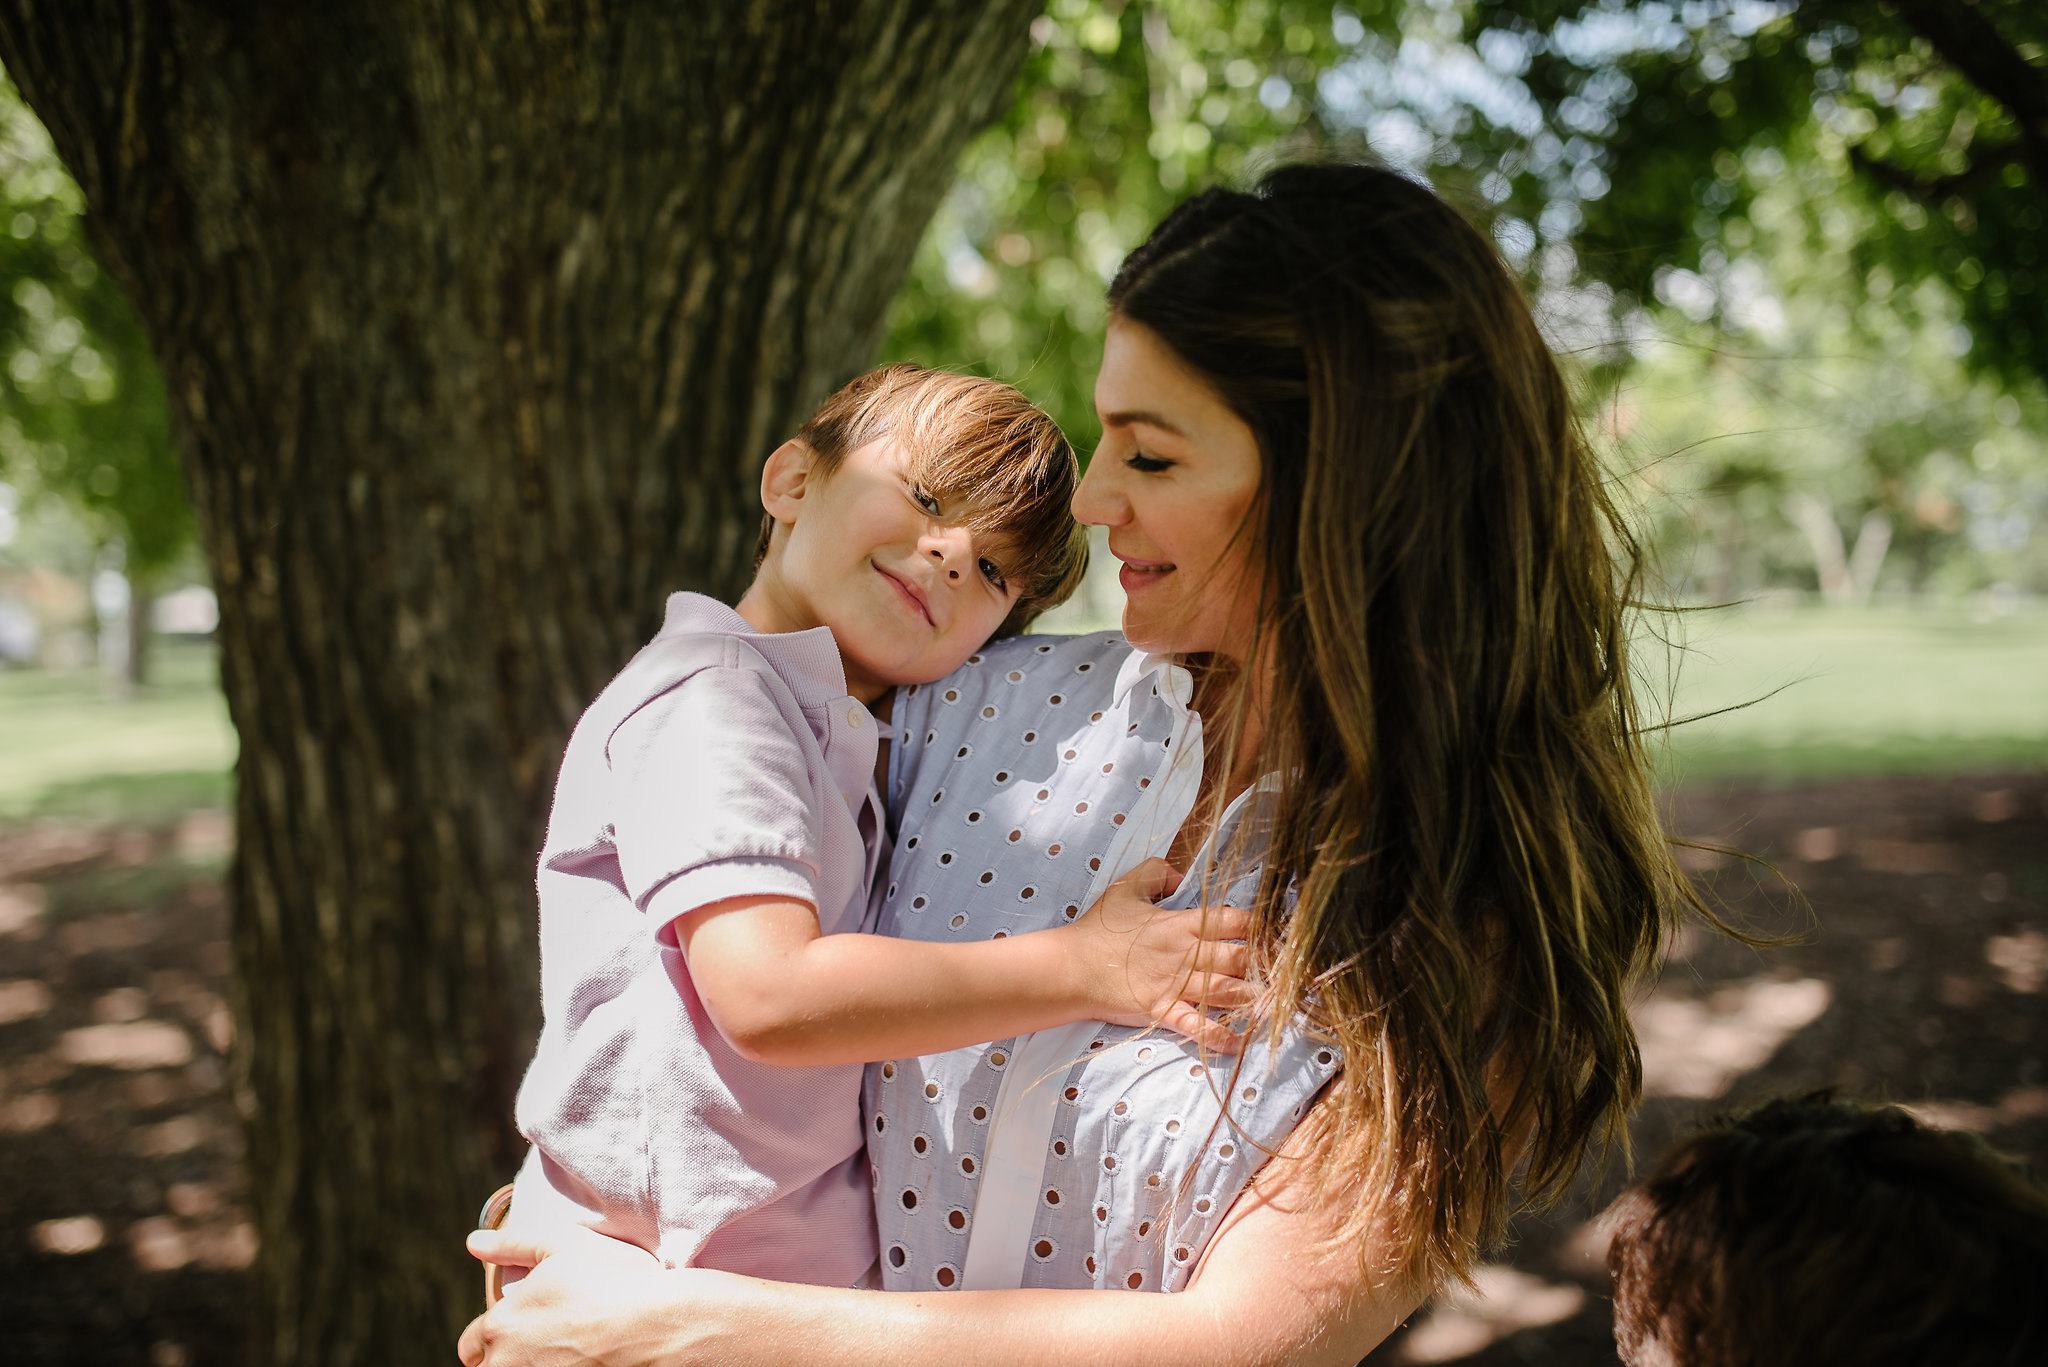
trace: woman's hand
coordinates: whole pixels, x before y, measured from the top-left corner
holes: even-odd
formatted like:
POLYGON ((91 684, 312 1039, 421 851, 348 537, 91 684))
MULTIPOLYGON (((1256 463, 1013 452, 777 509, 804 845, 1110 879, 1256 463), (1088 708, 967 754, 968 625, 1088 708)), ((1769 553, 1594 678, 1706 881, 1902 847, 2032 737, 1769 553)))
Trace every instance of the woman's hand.
POLYGON ((1076 966, 1099 1018, 1114 1024, 1142 1027, 1157 1024, 1186 1036, 1213 1052, 1238 1052, 1243 1038, 1203 1008, 1235 1008, 1253 1003, 1258 993, 1244 978, 1249 966, 1249 947, 1242 942, 1251 924, 1251 912, 1227 906, 1166 911, 1154 903, 1179 885, 1182 875, 1163 859, 1147 859, 1116 882, 1092 908, 1061 932, 1070 936, 1076 966))
POLYGON ((469 1235, 468 1250, 485 1263, 533 1268, 492 1310, 470 1323, 459 1341, 458 1352, 465 1367, 538 1367, 542 1365, 601 1362, 614 1367, 662 1361, 674 1346, 669 1335, 686 1288, 651 1255, 635 1245, 579 1228, 542 1239, 518 1237, 487 1229, 469 1235))

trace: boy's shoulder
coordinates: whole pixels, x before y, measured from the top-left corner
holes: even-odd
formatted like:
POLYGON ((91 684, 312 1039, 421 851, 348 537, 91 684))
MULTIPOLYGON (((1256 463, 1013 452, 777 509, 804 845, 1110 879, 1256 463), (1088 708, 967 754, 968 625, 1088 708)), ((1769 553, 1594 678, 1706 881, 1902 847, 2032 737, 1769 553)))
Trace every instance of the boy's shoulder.
POLYGON ((844 666, 828 628, 773 634, 761 633, 725 603, 694 592, 677 592, 668 598, 663 627, 634 657, 606 691, 650 697, 671 688, 705 670, 731 670, 764 675, 778 681, 800 708, 812 710, 845 694, 844 666))
POLYGON ((766 707, 785 716, 785 729, 796 730, 804 712, 816 710, 844 692, 844 675, 835 646, 826 630, 780 635, 759 634, 728 606, 704 595, 681 592, 669 596, 663 628, 631 658, 590 704, 577 728, 579 736, 608 752, 612 737, 627 721, 661 699, 708 693, 713 696, 733 694, 759 700, 753 711, 766 707))
POLYGON ((1109 665, 1113 669, 1132 650, 1120 631, 1111 630, 1083 635, 1023 635, 988 642, 948 677, 922 688, 930 688, 982 676, 1006 680, 1012 673, 1033 674, 1062 670, 1089 673, 1109 665))
POLYGON ((1098 706, 1109 697, 1132 649, 1119 632, 1110 631, 1081 636, 1025 636, 1002 639, 985 645, 952 673, 936 681, 899 689, 898 721, 917 729, 925 724, 920 719, 961 709, 982 719, 1033 714, 1047 707, 1060 708, 1091 698, 1098 706))

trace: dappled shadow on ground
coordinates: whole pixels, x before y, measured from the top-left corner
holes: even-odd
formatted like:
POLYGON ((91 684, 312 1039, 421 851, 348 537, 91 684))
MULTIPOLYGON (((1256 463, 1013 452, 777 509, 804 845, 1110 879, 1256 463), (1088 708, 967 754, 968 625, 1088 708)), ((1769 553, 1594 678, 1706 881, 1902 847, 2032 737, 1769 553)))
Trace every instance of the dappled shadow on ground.
MULTIPOLYGON (((1931 1123, 1975 1130, 2043 1176, 2048 1169, 2048 774, 1946 779, 1874 780, 1781 790, 1720 786, 1685 790, 1671 804, 1675 830, 1767 859, 1784 877, 1725 856, 1688 850, 1688 862, 1724 908, 1753 928, 1780 933, 1808 925, 1811 938, 1783 949, 1753 950, 1704 932, 1687 932, 1661 984, 1636 1010, 1649 1095, 1630 1132, 1638 1164, 1647 1163, 1706 1114, 1773 1095, 1831 1085, 1856 1098, 1905 1104, 1931 1123)), ((1368 1360, 1373 1363, 1456 1363, 1468 1367, 1585 1367, 1614 1363, 1601 1231, 1591 1217, 1627 1182, 1616 1169, 1555 1211, 1521 1218, 1500 1264, 1481 1273, 1478 1291, 1446 1296, 1368 1360)))
MULTIPOLYGON (((227 946, 219 874, 229 835, 219 812, 201 809, 171 828, 107 830, 55 825, 0 830, 0 1294, 0 1362, 168 1367, 241 1361, 253 1240, 246 1221, 235 1119, 225 1084, 227 946)), ((1868 781, 1802 789, 1694 788, 1673 804, 1678 830, 1770 859, 1810 902, 1816 932, 1807 943, 1765 952, 1691 933, 1663 983, 1637 1009, 1651 1095, 1632 1129, 1637 1155, 1650 1158, 1702 1112, 1776 1093, 1835 1083, 1860 1096, 1908 1102, 1934 1122, 1982 1130, 2001 1148, 2048 1167, 2048 774, 1991 778, 1868 781)), ((1590 1217, 1622 1183, 1616 1172, 1550 1214, 1518 1221, 1515 1246, 1467 1292, 1423 1311, 1371 1363, 1438 1362, 1478 1367, 1612 1364, 1602 1242, 1590 1217)), ((1785 885, 1735 859, 1698 853, 1695 870, 1732 912, 1767 930, 1804 923, 1785 885)))
POLYGON ((0 1361, 16 1364, 146 1364, 151 1367, 238 1362, 245 1358, 246 1280, 255 1240, 245 1218, 238 1129, 226 1086, 228 950, 219 872, 230 842, 226 817, 201 808, 170 828, 105 830, 48 823, 0 831, 0 1174, 0 1361))

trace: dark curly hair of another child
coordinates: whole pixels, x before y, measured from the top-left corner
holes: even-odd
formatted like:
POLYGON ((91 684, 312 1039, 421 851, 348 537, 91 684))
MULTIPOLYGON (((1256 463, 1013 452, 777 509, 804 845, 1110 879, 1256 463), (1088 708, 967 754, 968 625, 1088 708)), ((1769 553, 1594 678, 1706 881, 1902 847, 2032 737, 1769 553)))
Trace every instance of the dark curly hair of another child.
POLYGON ((1716 1120, 1669 1151, 1650 1178, 1623 1196, 1609 1211, 1616 1342, 1624 1362, 1688 1367, 1816 1367, 1827 1363, 1867 1367, 2015 1367, 2048 1363, 2048 1194, 1975 1135, 1929 1127, 1901 1108, 1854 1105, 1823 1091, 1768 1102, 1746 1113, 1716 1120))

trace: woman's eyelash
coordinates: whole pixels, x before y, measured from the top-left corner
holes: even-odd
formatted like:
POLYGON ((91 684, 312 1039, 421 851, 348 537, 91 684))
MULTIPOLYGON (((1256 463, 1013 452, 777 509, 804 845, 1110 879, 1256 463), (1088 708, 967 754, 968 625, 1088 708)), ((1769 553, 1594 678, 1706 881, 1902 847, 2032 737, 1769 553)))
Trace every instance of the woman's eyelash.
POLYGON ((1129 468, 1146 473, 1157 472, 1170 468, 1172 462, 1134 451, 1125 461, 1129 468))

